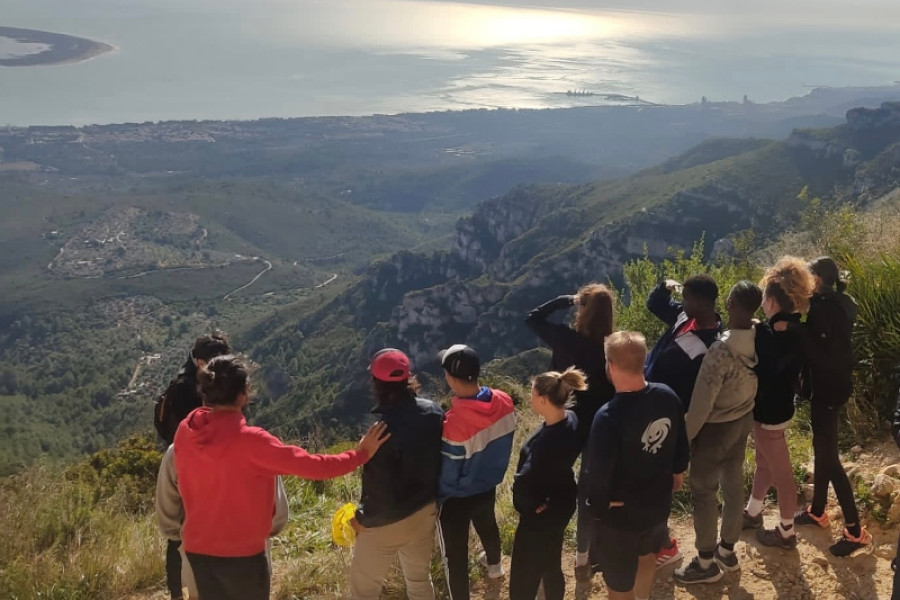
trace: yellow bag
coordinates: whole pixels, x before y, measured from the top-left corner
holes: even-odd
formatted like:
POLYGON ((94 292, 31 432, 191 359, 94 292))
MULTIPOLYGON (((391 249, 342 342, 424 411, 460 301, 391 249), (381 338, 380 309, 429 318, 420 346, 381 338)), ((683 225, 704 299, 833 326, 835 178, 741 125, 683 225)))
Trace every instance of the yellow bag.
POLYGON ((356 505, 352 503, 347 503, 338 509, 334 514, 332 520, 332 540, 336 545, 344 547, 350 547, 355 543, 356 533, 352 527, 350 522, 355 517, 356 505))

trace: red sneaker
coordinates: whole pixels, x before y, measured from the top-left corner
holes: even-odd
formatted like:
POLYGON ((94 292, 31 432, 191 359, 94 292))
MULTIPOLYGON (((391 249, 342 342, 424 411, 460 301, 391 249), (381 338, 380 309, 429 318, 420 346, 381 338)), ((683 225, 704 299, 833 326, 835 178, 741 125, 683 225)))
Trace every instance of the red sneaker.
POLYGON ((661 549, 656 555, 656 570, 674 563, 682 559, 683 555, 678 547, 676 539, 672 538, 670 547, 661 549))

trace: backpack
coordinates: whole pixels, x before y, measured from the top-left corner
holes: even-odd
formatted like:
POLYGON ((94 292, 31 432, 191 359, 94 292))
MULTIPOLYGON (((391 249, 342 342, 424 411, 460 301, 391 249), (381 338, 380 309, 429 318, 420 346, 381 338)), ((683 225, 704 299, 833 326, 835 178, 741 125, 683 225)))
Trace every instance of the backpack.
POLYGON ((195 408, 201 405, 200 401, 192 391, 188 379, 182 372, 171 380, 166 389, 157 399, 154 403, 154 426, 162 439, 168 444, 173 444, 175 434, 181 421, 195 408))

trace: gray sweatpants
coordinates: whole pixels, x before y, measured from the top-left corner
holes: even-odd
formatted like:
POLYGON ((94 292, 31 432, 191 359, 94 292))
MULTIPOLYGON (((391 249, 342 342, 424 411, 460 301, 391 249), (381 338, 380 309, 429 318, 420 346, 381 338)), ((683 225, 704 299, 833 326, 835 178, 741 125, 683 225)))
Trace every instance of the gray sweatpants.
POLYGON ((693 441, 689 480, 694 506, 695 548, 702 553, 712 553, 718 544, 718 519, 717 490, 721 487, 724 502, 722 509, 721 540, 727 543, 737 543, 742 529, 742 515, 744 504, 744 488, 743 467, 747 438, 753 426, 752 412, 735 421, 720 423, 706 423, 693 441))

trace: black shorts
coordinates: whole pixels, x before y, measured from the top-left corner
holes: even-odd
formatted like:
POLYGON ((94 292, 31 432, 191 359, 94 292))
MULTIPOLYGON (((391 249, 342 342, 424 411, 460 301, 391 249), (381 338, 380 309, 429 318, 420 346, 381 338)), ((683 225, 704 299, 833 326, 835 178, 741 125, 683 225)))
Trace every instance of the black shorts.
POLYGON ((268 600, 270 596, 270 574, 268 560, 264 552, 256 555, 244 557, 222 557, 190 553, 186 553, 197 585, 199 597, 214 600, 268 600))
POLYGON ((638 558, 645 555, 657 553, 668 544, 670 539, 666 520, 642 531, 628 531, 611 527, 605 521, 595 520, 591 552, 591 561, 597 570, 602 572, 605 583, 612 591, 627 592, 633 589, 638 566, 638 558))

